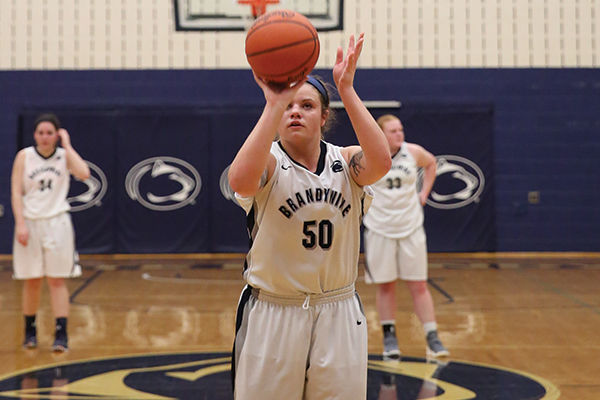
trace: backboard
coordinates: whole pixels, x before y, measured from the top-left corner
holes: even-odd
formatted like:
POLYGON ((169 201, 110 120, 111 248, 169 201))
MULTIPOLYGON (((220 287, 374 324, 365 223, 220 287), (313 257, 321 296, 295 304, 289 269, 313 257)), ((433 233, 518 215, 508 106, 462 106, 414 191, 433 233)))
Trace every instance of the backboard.
MULTIPOLYGON (((253 17, 251 4, 240 4, 235 0, 174 0, 174 7, 176 23, 176 30, 181 31, 199 30, 210 31, 224 30, 231 31, 242 31, 248 28, 253 17)), ((279 9, 288 9, 296 11, 308 17, 318 31, 343 30, 343 0, 280 0, 278 4, 267 4, 267 12, 279 9)))

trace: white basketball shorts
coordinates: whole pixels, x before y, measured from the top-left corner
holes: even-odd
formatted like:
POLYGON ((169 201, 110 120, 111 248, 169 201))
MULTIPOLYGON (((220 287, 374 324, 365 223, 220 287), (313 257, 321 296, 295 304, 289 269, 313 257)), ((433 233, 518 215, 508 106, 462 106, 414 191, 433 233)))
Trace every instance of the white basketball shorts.
POLYGON ((391 282, 399 279, 411 281, 423 281, 427 280, 428 274, 427 253, 426 236, 423 227, 421 227, 405 238, 395 239, 389 238, 366 229, 364 233, 364 247, 366 263, 365 270, 365 283, 382 283, 391 282))
POLYGON ((360 300, 353 287, 342 289, 331 298, 322 296, 294 299, 265 295, 247 286, 241 294, 238 310, 232 372, 234 376, 234 400, 320 400, 324 399, 353 400, 364 400, 366 396, 367 374, 367 324, 360 300))
POLYGON ((51 218, 31 220, 26 219, 29 234, 27 246, 21 245, 15 238, 13 245, 13 279, 29 279, 45 277, 61 278, 73 277, 81 275, 81 270, 75 250, 74 235, 70 214, 66 212, 51 218))

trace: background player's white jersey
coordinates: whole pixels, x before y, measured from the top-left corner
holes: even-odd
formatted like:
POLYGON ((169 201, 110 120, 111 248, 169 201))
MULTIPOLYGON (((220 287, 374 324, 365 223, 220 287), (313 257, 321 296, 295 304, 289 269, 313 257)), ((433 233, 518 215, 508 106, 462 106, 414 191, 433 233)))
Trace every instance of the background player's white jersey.
POLYGON ((361 187, 354 182, 339 147, 322 141, 319 164, 314 174, 291 159, 277 141, 272 144, 271 151, 277 161, 273 176, 254 197, 236 198, 248 215, 248 227, 252 242, 246 261, 245 279, 253 287, 281 295, 297 295, 327 292, 351 285, 355 283, 360 246, 360 227, 361 219, 371 200, 370 189, 361 187), (286 255, 279 259, 278 254, 286 255))
POLYGON ((369 229, 384 236, 392 238, 402 238, 409 235, 422 225, 424 218, 416 188, 418 167, 414 158, 404 144, 399 151, 392 158, 392 165, 390 171, 382 178, 371 186, 375 194, 372 205, 364 219, 364 225, 369 229))
POLYGON ((68 194, 70 182, 70 173, 67 168, 66 156, 64 148, 57 147, 55 152, 49 157, 45 158, 36 151, 35 146, 25 148, 25 156, 23 182, 23 189, 24 191, 23 202, 24 207, 23 212, 24 217, 31 219, 49 218, 71 209, 66 199, 68 194))

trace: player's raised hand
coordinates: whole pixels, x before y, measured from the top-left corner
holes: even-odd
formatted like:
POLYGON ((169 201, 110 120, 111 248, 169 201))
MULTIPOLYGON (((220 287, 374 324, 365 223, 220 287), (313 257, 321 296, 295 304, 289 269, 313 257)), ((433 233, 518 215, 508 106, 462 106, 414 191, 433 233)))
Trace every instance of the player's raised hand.
POLYGON ((333 75, 334 81, 339 90, 345 87, 352 87, 358 59, 361 53, 364 41, 364 33, 361 33, 356 41, 354 35, 350 36, 348 48, 345 57, 341 46, 337 48, 336 62, 333 71, 333 75))
POLYGON ((67 130, 63 128, 61 128, 58 130, 58 134, 60 138, 60 142, 62 147, 67 147, 71 146, 70 137, 70 136, 67 130))

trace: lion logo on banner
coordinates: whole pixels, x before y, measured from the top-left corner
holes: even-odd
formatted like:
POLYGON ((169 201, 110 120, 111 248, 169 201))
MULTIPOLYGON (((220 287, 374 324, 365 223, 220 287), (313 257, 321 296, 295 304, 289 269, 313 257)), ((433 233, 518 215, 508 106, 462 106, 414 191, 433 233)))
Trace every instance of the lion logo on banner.
MULTIPOLYGON (((440 155, 436 157, 437 164, 436 181, 428 199, 427 204, 432 207, 440 209, 454 209, 464 207, 474 202, 478 203, 485 186, 485 177, 483 171, 477 164, 466 158, 454 155, 440 155), (440 193, 439 190, 442 185, 448 189, 446 193, 440 193)), ((418 177, 419 181, 418 186, 419 190, 422 183, 423 170, 420 170, 418 177)))
POLYGON ((201 191, 201 178, 199 173, 192 165, 185 161, 177 158, 165 156, 159 156, 146 159, 138 163, 130 169, 126 177, 125 184, 127 193, 131 199, 137 201, 146 208, 157 211, 169 211, 181 208, 187 205, 195 203, 195 199, 201 191), (166 186, 175 187, 171 193, 165 194, 157 194, 160 190, 164 191, 166 186), (167 185, 164 181, 165 176, 172 185, 167 185))

